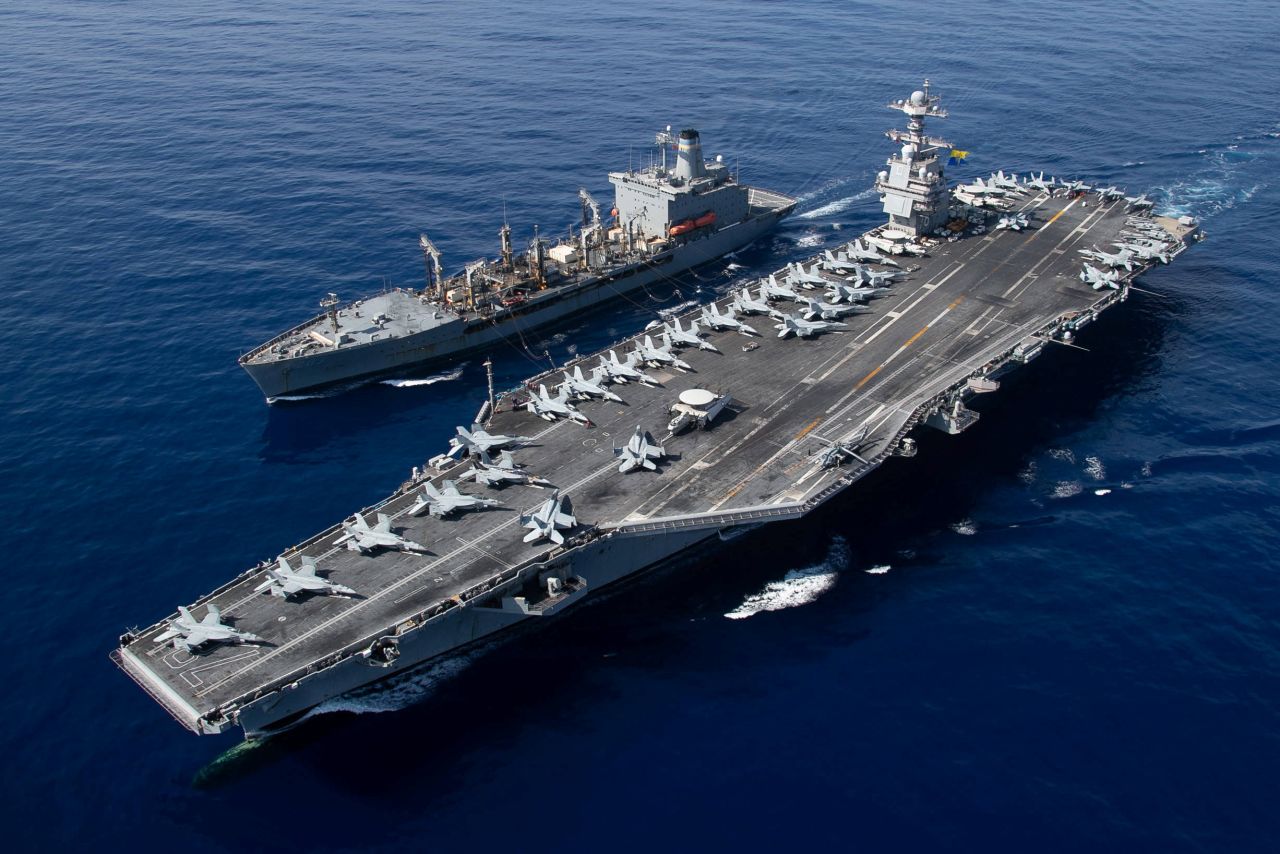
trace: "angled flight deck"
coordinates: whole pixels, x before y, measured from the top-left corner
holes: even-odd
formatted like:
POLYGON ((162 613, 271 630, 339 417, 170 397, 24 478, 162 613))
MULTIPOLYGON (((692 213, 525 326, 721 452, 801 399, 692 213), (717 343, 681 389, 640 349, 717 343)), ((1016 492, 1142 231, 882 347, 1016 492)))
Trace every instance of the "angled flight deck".
MULTIPOLYGON (((1010 198, 1006 211, 1026 214, 1026 230, 996 229, 947 240, 919 240, 928 254, 893 256, 907 274, 859 313, 840 319, 846 328, 809 337, 779 337, 778 320, 762 314, 737 316, 760 334, 701 330, 716 352, 689 347, 674 353, 691 368, 642 367, 659 386, 617 382, 608 388, 624 401, 592 400, 572 403, 590 424, 538 419, 527 406, 543 385, 554 390, 576 366, 589 375, 608 350, 528 381, 524 388, 497 398, 485 430, 528 439, 512 450, 515 462, 550 485, 486 489, 461 477, 476 463, 439 459, 364 516, 371 526, 385 513, 391 532, 427 550, 362 553, 349 548, 339 524, 284 554, 293 568, 313 561, 318 573, 355 594, 284 597, 263 592, 266 566, 255 567, 189 607, 196 620, 215 604, 223 622, 259 640, 189 650, 156 640, 173 632, 169 620, 123 636, 115 661, 179 721, 196 732, 217 732, 236 724, 253 736, 287 725, 322 701, 534 618, 556 613, 585 595, 719 533, 802 516, 894 455, 915 452, 909 433, 923 423, 956 434, 978 418, 963 405, 968 396, 998 389, 1000 375, 1033 359, 1045 346, 1061 346, 1102 311, 1129 296, 1128 282, 1154 260, 1116 271, 1113 286, 1097 290, 1081 281, 1082 251, 1111 245, 1134 228, 1133 201, 1082 192, 1025 191, 1010 198), (465 494, 499 499, 503 506, 412 516, 425 480, 442 489, 449 479, 465 494), (692 389, 731 403, 704 428, 668 434, 674 404, 692 389), (561 495, 575 521, 558 545, 531 532, 528 516, 561 495), (626 445, 639 426, 664 450, 653 470, 620 471, 614 448, 626 445)), ((1142 215, 1140 227, 1165 235, 1175 255, 1195 236, 1191 225, 1142 215)), ((621 358, 649 339, 660 347, 661 329, 650 330, 610 348, 621 358)), ((807 275, 847 285, 845 277, 806 261, 807 275)), ((799 317, 807 303, 777 301, 775 311, 799 317)), ((794 287, 802 298, 826 299, 823 287, 794 287)), ((701 307, 678 320, 684 329, 703 317, 701 307)), ((732 297, 717 302, 717 311, 729 313, 732 297)))

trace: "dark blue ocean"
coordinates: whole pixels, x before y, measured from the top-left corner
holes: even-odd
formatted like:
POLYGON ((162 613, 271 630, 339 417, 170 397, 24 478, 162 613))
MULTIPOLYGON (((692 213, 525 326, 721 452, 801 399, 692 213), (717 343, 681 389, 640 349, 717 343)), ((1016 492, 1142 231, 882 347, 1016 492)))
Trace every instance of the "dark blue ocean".
MULTIPOLYGON (((0 355, 0 507, 3 511, 0 820, 6 850, 49 850, 61 844, 127 851, 606 851, 707 850, 1272 851, 1280 834, 1280 369, 1280 29, 1272 3, 649 2, 132 2, 27 0, 0 6, 0 355), (917 459, 896 462, 804 522, 764 530, 602 597, 545 628, 329 707, 294 732, 255 748, 185 733, 107 661, 120 630, 148 623, 391 490, 479 406, 484 377, 480 364, 270 408, 236 364, 238 354, 311 313, 327 290, 347 297, 421 281, 420 230, 440 244, 450 269, 495 250, 504 208, 518 238, 562 230, 578 216, 577 187, 611 199, 605 173, 644 155, 656 129, 691 125, 750 182, 801 195, 798 213, 753 249, 565 329, 542 344, 558 359, 640 328, 657 310, 701 298, 866 229, 881 216, 869 185, 893 145, 881 134, 903 118, 883 107, 929 77, 952 117, 932 127, 972 154, 953 177, 1032 169, 1151 192, 1160 210, 1199 216, 1209 237, 1079 339, 1088 352, 1058 348, 982 405, 982 422, 960 438, 924 435, 917 459)), ((499 385, 510 386, 537 367, 516 351, 497 353, 499 385)))

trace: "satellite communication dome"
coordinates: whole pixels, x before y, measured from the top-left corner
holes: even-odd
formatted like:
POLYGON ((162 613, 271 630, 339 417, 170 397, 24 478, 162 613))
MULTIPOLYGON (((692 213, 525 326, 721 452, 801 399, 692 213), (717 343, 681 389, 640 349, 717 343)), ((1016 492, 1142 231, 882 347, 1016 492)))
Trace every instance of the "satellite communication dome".
POLYGON ((908 143, 903 146, 901 150, 901 159, 905 161, 913 160, 917 152, 917 149, 915 145, 908 143))
POLYGON ((925 95, 923 91, 917 90, 910 95, 910 103, 915 106, 923 106, 925 102, 925 95))
POLYGON ((717 395, 709 390, 701 389, 689 389, 680 393, 679 398, 680 402, 689 406, 698 407, 703 407, 708 405, 716 400, 717 395))

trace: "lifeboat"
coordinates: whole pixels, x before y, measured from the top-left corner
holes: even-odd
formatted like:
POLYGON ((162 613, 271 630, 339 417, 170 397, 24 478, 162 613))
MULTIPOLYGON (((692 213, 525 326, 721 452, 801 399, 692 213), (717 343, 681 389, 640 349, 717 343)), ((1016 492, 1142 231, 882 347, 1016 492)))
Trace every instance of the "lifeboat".
POLYGON ((675 236, 685 234, 696 228, 695 221, 691 219, 682 221, 669 227, 669 236, 675 236))
POLYGON ((713 225, 716 221, 716 215, 714 211, 709 211, 694 220, 694 226, 699 228, 713 225))

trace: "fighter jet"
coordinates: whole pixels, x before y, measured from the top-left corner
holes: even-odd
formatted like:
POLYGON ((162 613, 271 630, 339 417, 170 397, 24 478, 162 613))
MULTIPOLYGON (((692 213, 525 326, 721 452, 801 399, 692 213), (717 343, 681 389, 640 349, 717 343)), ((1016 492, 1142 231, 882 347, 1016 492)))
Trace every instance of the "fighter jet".
POLYGON ((307 555, 302 556, 302 568, 296 571, 282 554, 278 558, 276 567, 269 567, 265 569, 266 579, 255 588, 255 592, 269 591, 271 595, 283 598, 288 598, 300 592, 307 592, 319 594, 337 594, 351 596, 355 595, 355 590, 317 575, 317 562, 314 557, 307 555))
POLYGON ((874 247, 866 244, 859 238, 846 246, 847 257, 856 261, 882 264, 896 267, 900 266, 897 262, 874 247))
POLYGON ((1005 229, 1019 232, 1026 228, 1030 228, 1030 222, 1028 216, 1024 213, 1019 213, 1002 216, 997 223, 996 229, 1005 229))
POLYGON ((866 306, 855 304, 832 304, 809 298, 804 316, 807 321, 817 318, 825 320, 837 320, 842 317, 853 314, 868 312, 872 310, 866 306))
POLYGON ((735 315, 735 302, 729 306, 724 314, 720 313, 715 302, 703 307, 702 314, 702 320, 709 327, 717 331, 733 330, 745 335, 753 336, 759 334, 753 328, 737 319, 735 315))
POLYGON ((752 297, 748 289, 743 288, 739 296, 734 299, 733 307, 745 314, 762 314, 781 319, 782 314, 773 308, 767 301, 767 297, 762 294, 759 298, 752 297))
POLYGON ((1167 245, 1155 246, 1140 242, 1128 242, 1120 245, 1121 251, 1130 251, 1142 261, 1158 261, 1164 264, 1170 263, 1171 259, 1167 249, 1167 245))
POLYGON ((545 384, 539 384, 537 394, 531 396, 524 406, 531 413, 547 421, 555 421, 561 418, 565 418, 585 425, 590 423, 588 418, 569 402, 565 389, 561 387, 560 392, 556 397, 552 397, 548 392, 545 384))
POLYGON ((657 467, 654 461, 663 458, 666 452, 662 446, 656 444, 651 435, 641 427, 637 426, 632 437, 624 447, 614 447, 614 455, 621 460, 619 467, 620 473, 627 473, 639 468, 656 471, 657 467))
POLYGON ((1078 250, 1079 253, 1098 261, 1112 268, 1124 267, 1128 271, 1132 271, 1134 267, 1133 260, 1134 256, 1132 252, 1122 249, 1114 253, 1103 252, 1095 247, 1091 249, 1078 250))
POLYGON ((1148 199, 1145 193, 1135 197, 1124 197, 1127 204, 1127 209, 1132 210, 1146 210, 1151 208, 1154 204, 1152 200, 1148 199))
POLYGON ((995 196, 973 195, 967 193, 963 187, 958 187, 953 195, 957 200, 976 208, 985 208, 995 210, 1003 210, 1009 208, 1009 203, 1003 199, 995 196))
POLYGON ((457 436, 450 440, 449 456, 455 456, 464 449, 470 455, 477 455, 506 447, 510 445, 528 441, 525 437, 496 434, 491 434, 484 430, 479 423, 474 423, 470 431, 460 426, 456 426, 457 436))
POLYGON ((620 403, 624 402, 619 396, 603 386, 607 371, 603 366, 599 366, 592 371, 590 379, 586 378, 583 373, 580 365, 575 365, 572 375, 567 372, 563 372, 564 380, 560 387, 568 389, 569 393, 584 398, 598 397, 620 403))
POLYGON ((1046 180, 1042 171, 1039 175, 1029 173, 1024 185, 1030 188, 1051 194, 1058 181, 1052 177, 1046 180))
POLYGON ((677 346, 693 346, 703 350, 717 353, 721 352, 715 346, 701 339, 700 335, 701 331, 696 320, 690 321, 690 328, 686 330, 682 326, 679 318, 674 318, 671 322, 663 324, 664 335, 669 337, 670 341, 677 346))
POLYGON ((215 604, 209 604, 205 618, 197 621, 188 609, 182 606, 178 606, 179 617, 168 622, 169 628, 156 636, 154 642, 162 644, 171 640, 174 649, 183 649, 190 653, 207 644, 225 642, 233 643, 254 642, 261 642, 262 638, 254 634, 222 624, 219 609, 215 604))
POLYGON ((1105 287, 1117 290, 1120 286, 1120 275, 1112 270, 1102 271, 1086 263, 1083 267, 1079 275, 1079 279, 1095 290, 1100 290, 1105 287))
POLYGON ((426 514, 443 518, 459 511, 471 510, 502 506, 498 500, 461 494, 452 480, 444 480, 442 490, 437 488, 429 481, 423 484, 422 494, 417 497, 414 504, 407 512, 416 517, 426 514))
POLYGON ((760 300, 765 301, 777 299, 785 299, 798 302, 802 299, 797 292, 786 286, 779 284, 774 275, 770 274, 768 278, 762 282, 759 292, 760 300))
POLYGON ((836 282, 826 294, 827 299, 834 303, 849 302, 864 302, 869 299, 878 297, 887 293, 887 289, 876 287, 854 287, 836 282))
POLYGON ((664 345, 660 347, 656 346, 650 335, 645 335, 642 342, 637 342, 632 353, 636 355, 639 361, 656 366, 662 366, 669 365, 684 370, 692 370, 692 366, 675 356, 672 351, 673 343, 668 335, 664 335, 664 345))
POLYGON ((823 259, 819 263, 823 268, 835 273, 841 274, 848 273, 856 273, 861 267, 861 265, 848 259, 842 252, 840 256, 835 255, 829 250, 825 250, 823 259))
POLYGON ((1001 169, 999 172, 990 174, 989 183, 990 185, 1008 192, 1020 194, 1025 192, 1019 183, 1016 174, 1006 177, 1001 169))
POLYGON ((636 367, 639 362, 637 355, 633 352, 629 353, 625 361, 620 360, 616 352, 611 349, 607 357, 600 356, 600 366, 608 375, 611 382, 625 383, 633 381, 652 386, 658 386, 659 382, 636 367))
POLYGON ((1124 198, 1124 191, 1112 185, 1105 188, 1100 188, 1095 191, 1103 198, 1108 201, 1116 201, 1124 198))
POLYGON ((1006 190, 993 184, 986 183, 982 178, 977 178, 973 183, 967 184, 957 185, 955 189, 970 196, 977 198, 989 197, 1002 198, 1008 195, 1006 190))
POLYGON ((524 536, 523 541, 529 544, 541 539, 547 539, 560 546, 564 543, 564 536, 559 532, 577 526, 577 520, 572 514, 571 505, 568 496, 561 497, 557 491, 533 513, 520 515, 521 525, 530 529, 529 533, 524 536))
POLYGON ((830 284, 829 280, 815 272, 818 265, 806 272, 800 263, 788 264, 788 270, 785 280, 789 285, 798 286, 806 289, 825 288, 830 284))
POLYGON ((813 321, 793 316, 787 316, 775 327, 779 330, 777 337, 782 338, 787 338, 794 335, 804 338, 808 338, 827 332, 833 332, 848 328, 846 323, 841 322, 813 321))
POLYGON ((885 288, 906 274, 900 270, 877 271, 871 270, 863 266, 859 266, 856 277, 857 283, 875 288, 885 288))
POLYGON ((526 485, 536 488, 543 488, 550 485, 547 481, 529 474, 516 464, 511 452, 503 451, 497 464, 487 455, 482 455, 473 467, 460 475, 458 480, 471 480, 488 488, 499 488, 508 483, 526 485))
POLYGON ((1075 193, 1085 193, 1089 192, 1094 188, 1082 181, 1076 180, 1071 181, 1061 181, 1060 184, 1067 196, 1075 193))
POLYGON ((336 540, 334 544, 346 542, 347 549, 369 555, 379 549, 422 552, 428 552, 425 547, 392 532, 390 518, 385 514, 377 514, 378 523, 371 528, 362 514, 356 513, 351 521, 343 521, 344 534, 336 540))

